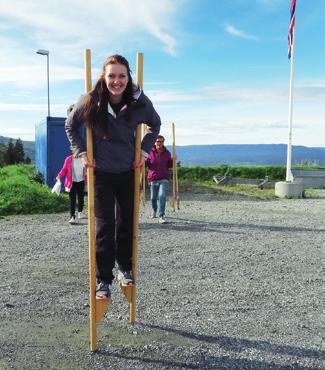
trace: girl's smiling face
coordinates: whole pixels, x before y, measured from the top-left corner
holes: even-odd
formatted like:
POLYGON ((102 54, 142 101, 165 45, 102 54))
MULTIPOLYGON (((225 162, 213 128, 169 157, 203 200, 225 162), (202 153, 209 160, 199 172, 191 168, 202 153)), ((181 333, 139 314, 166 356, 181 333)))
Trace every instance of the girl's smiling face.
POLYGON ((123 94, 126 88, 127 84, 129 80, 126 66, 119 64, 108 64, 105 69, 105 80, 109 93, 109 98, 112 103, 118 103, 122 100, 123 94))

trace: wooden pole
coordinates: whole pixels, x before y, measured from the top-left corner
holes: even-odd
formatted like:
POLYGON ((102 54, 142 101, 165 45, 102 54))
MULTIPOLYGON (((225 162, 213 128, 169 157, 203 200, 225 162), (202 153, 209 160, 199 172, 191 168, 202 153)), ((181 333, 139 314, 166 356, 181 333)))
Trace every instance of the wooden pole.
MULTIPOLYGON (((140 178, 141 174, 140 168, 136 168, 134 175, 134 195, 133 234, 132 257, 132 271, 135 282, 137 277, 138 257, 138 237, 139 215, 140 178)), ((142 90, 143 84, 143 53, 138 52, 137 55, 136 76, 138 85, 142 90)), ((135 161, 139 161, 141 157, 141 125, 138 125, 136 131, 135 157, 135 161)), ((136 299, 136 284, 132 288, 132 299, 130 305, 130 323, 134 323, 135 319, 136 299)))
MULTIPOLYGON (((142 202, 143 206, 145 205, 145 201, 146 185, 146 175, 145 166, 144 168, 141 176, 141 180, 140 189, 141 187, 140 194, 140 199, 142 202)), ((147 130, 146 124, 141 124, 142 128, 141 131, 142 131, 141 135, 142 139, 145 135, 147 130)))
POLYGON ((176 204, 178 211, 180 208, 180 199, 179 195, 178 176, 177 172, 176 155, 176 151, 175 132, 175 125, 176 124, 172 123, 172 128, 173 148, 173 198, 174 196, 173 203, 173 209, 175 212, 175 204, 176 204))
MULTIPOLYGON (((133 230, 132 253, 132 272, 135 284, 130 286, 124 287, 120 284, 120 287, 129 303, 130 307, 130 317, 129 321, 131 324, 135 322, 136 302, 136 280, 137 276, 138 256, 138 237, 139 215, 140 193, 140 183, 141 173, 140 168, 135 168, 134 173, 134 199, 133 222, 133 230)), ((141 89, 143 85, 143 53, 137 53, 137 60, 136 73, 137 83, 141 89)), ((135 160, 136 162, 140 161, 141 155, 141 143, 142 125, 138 124, 136 129, 135 144, 135 160)))
MULTIPOLYGON (((88 219, 89 241, 89 284, 90 316, 90 347, 91 351, 96 351, 97 342, 96 327, 96 322, 100 321, 106 310, 108 303, 108 299, 96 299, 96 261, 95 238, 95 229, 94 206, 94 171, 92 167, 88 167, 87 170, 88 194, 88 219)), ((91 53, 90 49, 85 49, 85 53, 84 57, 85 61, 85 90, 87 94, 91 89, 91 53)), ((87 150, 87 156, 89 161, 93 162, 93 148, 92 131, 88 126, 86 130, 87 150)))
MULTIPOLYGON (((94 244, 95 240, 94 236, 95 232, 94 217, 94 186, 93 169, 89 167, 87 169, 88 193, 88 208, 89 252, 89 283, 90 293, 89 297, 90 303, 90 350, 95 352, 97 339, 96 336, 96 327, 95 288, 96 290, 95 271, 96 266, 95 263, 96 258, 95 253, 95 246, 94 244)), ((91 89, 91 53, 90 49, 85 49, 85 90, 87 94, 91 89)), ((87 144, 87 156, 89 161, 93 160, 93 154, 92 131, 88 126, 86 130, 87 144)))
POLYGON ((172 172, 173 170, 172 180, 173 194, 172 198, 171 205, 173 209, 173 211, 175 211, 176 195, 176 180, 175 173, 176 163, 174 157, 174 140, 175 142, 174 133, 174 123, 172 123, 172 137, 173 155, 173 162, 172 172))

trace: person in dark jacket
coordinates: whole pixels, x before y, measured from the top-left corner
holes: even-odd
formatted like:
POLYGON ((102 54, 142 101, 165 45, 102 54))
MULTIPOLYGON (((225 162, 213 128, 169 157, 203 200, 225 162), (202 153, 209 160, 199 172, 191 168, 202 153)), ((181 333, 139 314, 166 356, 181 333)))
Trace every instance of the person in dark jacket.
POLYGON ((159 222, 164 224, 166 221, 165 216, 165 212, 166 198, 168 189, 169 181, 169 168, 172 167, 172 161, 171 154, 164 145, 165 138, 159 134, 156 140, 155 145, 151 151, 146 161, 146 164, 148 168, 148 174, 147 178, 150 185, 151 192, 152 214, 152 219, 157 217, 158 204, 156 203, 159 197, 159 222))
POLYGON ((97 297, 110 297, 111 284, 114 278, 113 271, 116 259, 118 267, 117 278, 123 286, 134 285, 132 273, 133 207, 134 209, 134 168, 138 167, 142 169, 159 132, 161 123, 160 118, 149 99, 138 86, 133 83, 128 61, 120 55, 113 55, 105 61, 99 78, 90 93, 83 96, 74 106, 66 121, 66 132, 73 152, 79 156, 86 167, 94 167, 94 192, 95 200, 97 285, 96 292, 97 297), (92 129, 94 153, 94 161, 90 162, 87 156, 86 147, 79 130, 83 123, 92 129), (138 125, 143 123, 147 125, 147 134, 143 137, 141 145, 142 153, 140 161, 135 162, 135 132, 138 125))

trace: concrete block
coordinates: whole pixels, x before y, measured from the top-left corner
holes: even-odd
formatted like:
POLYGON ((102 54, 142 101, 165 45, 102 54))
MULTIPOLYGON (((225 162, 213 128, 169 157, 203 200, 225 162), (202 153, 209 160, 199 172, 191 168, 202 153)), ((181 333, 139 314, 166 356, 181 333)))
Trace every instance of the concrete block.
POLYGON ((296 181, 290 182, 283 181, 275 183, 275 195, 281 198, 302 198, 303 196, 304 185, 300 182, 294 182, 296 181))

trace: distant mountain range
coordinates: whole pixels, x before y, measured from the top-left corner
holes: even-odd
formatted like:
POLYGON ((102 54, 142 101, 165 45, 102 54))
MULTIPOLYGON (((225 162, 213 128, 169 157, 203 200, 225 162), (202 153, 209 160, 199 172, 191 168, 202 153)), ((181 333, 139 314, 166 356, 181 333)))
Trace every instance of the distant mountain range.
MULTIPOLYGON (((182 166, 218 165, 220 164, 243 165, 286 165, 287 146, 284 144, 215 144, 211 145, 199 145, 177 146, 177 161, 180 161, 182 166)), ((325 166, 325 147, 315 147, 293 146, 292 151, 292 165, 299 165, 305 163, 325 166)), ((34 141, 23 141, 25 155, 34 160, 34 141)), ((0 136, 0 143, 7 145, 10 138, 6 137, 0 136)), ((167 147, 172 153, 172 146, 167 147)))
MULTIPOLYGON (((180 161, 182 166, 215 165, 221 164, 244 165, 286 165, 287 145, 283 144, 217 144, 213 145, 199 145, 177 146, 177 161, 180 161)), ((293 146, 292 151, 292 165, 298 165, 304 163, 320 165, 325 165, 325 148, 318 147, 293 146)), ((167 146, 171 152, 172 146, 167 146)))

